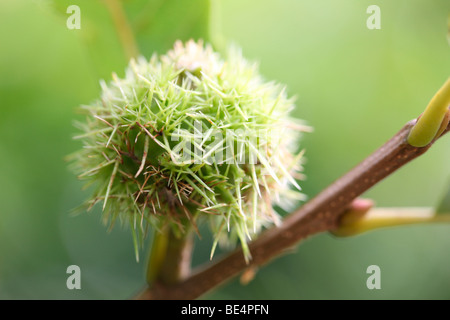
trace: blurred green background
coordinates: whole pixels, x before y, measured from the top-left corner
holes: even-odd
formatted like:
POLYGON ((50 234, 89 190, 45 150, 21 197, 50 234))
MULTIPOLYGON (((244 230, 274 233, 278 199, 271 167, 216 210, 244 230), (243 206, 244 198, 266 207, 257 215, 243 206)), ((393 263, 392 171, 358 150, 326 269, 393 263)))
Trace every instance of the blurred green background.
MULTIPOLYGON (((144 263, 135 263, 131 234, 118 226, 109 234, 101 223, 99 209, 73 217, 69 213, 89 195, 81 189, 82 185, 68 169, 64 157, 81 146, 71 139, 76 133, 73 123, 78 105, 90 102, 99 95, 99 78, 109 79, 112 70, 122 74, 127 62, 109 13, 103 1, 50 1, 0 0, 0 299, 128 299, 144 285, 144 263), (68 290, 66 268, 72 264, 81 266, 82 290, 68 290), (68 30, 66 9, 72 3, 81 7, 81 30, 68 30)), ((261 0, 255 1, 224 0, 211 3, 206 0, 128 0, 123 3, 142 54, 148 58, 154 51, 165 52, 177 38, 186 40, 192 37, 238 44, 248 58, 259 61, 263 75, 288 85, 289 94, 298 96, 296 114, 315 128, 315 133, 305 135, 301 145, 307 149, 306 179, 302 184, 304 191, 310 198, 360 161, 394 134, 404 123, 420 114, 432 96, 450 74, 449 45, 446 38, 450 3, 446 0, 363 1, 359 0, 261 0), (375 3, 381 7, 381 30, 368 30, 366 7, 375 3), (214 13, 211 19, 207 18, 211 9, 214 13)), ((211 299, 450 299, 450 225, 426 225, 382 230, 347 239, 337 239, 327 234, 315 236, 298 246, 294 253, 283 256, 260 269, 255 279, 243 288, 236 279, 203 297, 211 299), (381 290, 368 290, 366 268, 373 263, 381 267, 381 290)), ((400 170, 366 194, 377 202, 377 206, 436 206, 449 184, 450 136, 438 142, 428 153, 400 170)), ((196 264, 207 259, 211 244, 206 237, 197 244, 194 260, 196 264)))

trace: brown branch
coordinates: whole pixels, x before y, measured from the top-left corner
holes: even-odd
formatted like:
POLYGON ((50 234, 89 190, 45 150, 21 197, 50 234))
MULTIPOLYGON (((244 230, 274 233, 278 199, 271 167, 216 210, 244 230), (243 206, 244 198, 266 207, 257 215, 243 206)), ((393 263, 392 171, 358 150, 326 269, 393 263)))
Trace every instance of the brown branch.
MULTIPOLYGON (((135 298, 140 299, 194 299, 216 287, 249 267, 262 265, 298 243, 304 238, 321 232, 333 230, 337 227, 340 216, 347 210, 354 199, 405 164, 427 151, 434 141, 425 147, 419 148, 410 145, 405 141, 416 120, 412 120, 403 127, 395 136, 362 162, 315 197, 286 218, 280 227, 269 229, 249 245, 252 256, 251 263, 246 265, 241 248, 236 250, 215 263, 211 263, 196 271, 192 275, 181 282, 171 286, 166 286, 157 283, 150 288, 146 288, 135 298)), ((449 123, 441 136, 450 130, 449 123)))

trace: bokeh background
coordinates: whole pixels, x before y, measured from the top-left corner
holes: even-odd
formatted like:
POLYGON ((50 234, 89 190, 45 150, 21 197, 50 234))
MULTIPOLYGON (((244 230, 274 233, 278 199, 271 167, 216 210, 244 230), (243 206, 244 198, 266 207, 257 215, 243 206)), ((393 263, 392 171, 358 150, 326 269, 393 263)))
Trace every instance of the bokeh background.
MULTIPOLYGON (((109 234, 100 221, 100 208, 74 217, 70 212, 84 201, 89 193, 69 170, 64 158, 81 146, 71 139, 77 132, 71 123, 80 116, 75 112, 80 104, 88 103, 99 95, 99 78, 109 79, 112 70, 122 75, 127 62, 105 2, 94 0, 76 1, 0 0, 0 299, 128 299, 144 285, 144 263, 135 261, 131 236, 126 228, 117 227, 109 234), (66 268, 73 263, 81 267, 82 290, 66 289, 66 268), (68 30, 66 9, 72 3, 81 7, 81 30, 68 30)), ((130 0, 122 1, 142 54, 148 58, 153 52, 166 52, 176 39, 204 38, 216 44, 237 43, 248 58, 260 62, 261 72, 268 78, 287 84, 289 94, 298 96, 296 114, 315 128, 314 133, 305 135, 301 143, 307 153, 306 173, 308 178, 302 184, 304 191, 310 198, 360 161, 394 134, 404 123, 420 114, 434 93, 449 76, 450 62, 447 26, 450 4, 447 0, 358 1, 354 0, 251 0, 193 1, 169 0, 130 0), (367 7, 375 3, 381 7, 381 30, 366 29, 367 7)), ((253 281, 242 287, 237 278, 203 297, 209 299, 450 299, 450 225, 422 225, 380 230, 351 238, 339 239, 325 233, 307 240, 290 253, 261 268, 253 281), (381 290, 368 290, 366 268, 373 263, 381 267, 381 290)), ((366 194, 380 206, 435 206, 440 202, 450 181, 450 136, 438 142, 428 153, 400 170, 366 194)), ((207 235, 196 246, 194 264, 207 260, 211 244, 207 235)))

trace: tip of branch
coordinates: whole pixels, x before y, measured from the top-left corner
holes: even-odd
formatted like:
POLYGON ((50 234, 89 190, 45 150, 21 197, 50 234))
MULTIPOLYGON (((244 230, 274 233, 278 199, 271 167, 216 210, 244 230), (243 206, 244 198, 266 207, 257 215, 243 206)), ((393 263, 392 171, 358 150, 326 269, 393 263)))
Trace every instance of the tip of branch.
POLYGON ((450 77, 432 98, 424 112, 419 118, 414 126, 411 130, 407 139, 409 144, 415 147, 424 147, 431 143, 435 138, 439 137, 448 125, 450 117, 450 111, 449 107, 450 103, 450 77))

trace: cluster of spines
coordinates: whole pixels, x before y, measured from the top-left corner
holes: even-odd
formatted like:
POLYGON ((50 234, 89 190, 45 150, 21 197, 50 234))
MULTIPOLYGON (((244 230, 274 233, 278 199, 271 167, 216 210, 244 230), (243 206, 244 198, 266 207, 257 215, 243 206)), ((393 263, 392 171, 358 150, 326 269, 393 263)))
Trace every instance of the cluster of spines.
MULTIPOLYGON (((179 232, 183 232, 188 224, 196 226, 196 222, 203 217, 208 218, 215 240, 212 252, 219 241, 239 238, 248 259, 250 255, 246 243, 253 233, 258 233, 263 225, 279 222, 279 216, 272 209, 273 202, 287 198, 302 199, 301 193, 290 189, 290 185, 298 186, 291 174, 300 168, 301 152, 294 156, 290 148, 296 145, 296 130, 306 128, 300 123, 295 124, 288 114, 293 107, 292 100, 287 98, 283 88, 273 83, 267 83, 258 75, 256 66, 249 64, 236 50, 230 53, 227 62, 223 62, 216 53, 207 55, 209 67, 204 69, 200 60, 193 71, 174 60, 184 56, 181 47, 181 54, 159 57, 155 55, 148 61, 142 58, 131 62, 123 80, 114 74, 110 84, 101 81, 102 95, 100 100, 83 108, 88 114, 86 122, 78 124, 83 133, 77 137, 83 141, 84 147, 76 156, 76 163, 81 177, 97 184, 93 197, 88 203, 92 206, 99 201, 103 201, 104 218, 113 226, 117 218, 130 224, 136 248, 145 234, 149 224, 158 228, 168 223, 179 232), (234 143, 241 146, 241 150, 233 150, 232 157, 219 164, 208 154, 191 152, 192 162, 178 162, 179 154, 174 151, 174 138, 192 140, 195 148, 203 151, 211 144, 209 132, 219 130, 225 138, 229 129, 250 132, 265 130, 270 133, 263 147, 254 145, 252 141, 233 136, 234 143), (251 163, 241 165, 239 157, 250 158, 253 154, 257 159, 251 163), (195 123, 200 123, 203 135, 199 135, 195 123)), ((213 151, 224 151, 223 147, 213 151)))

